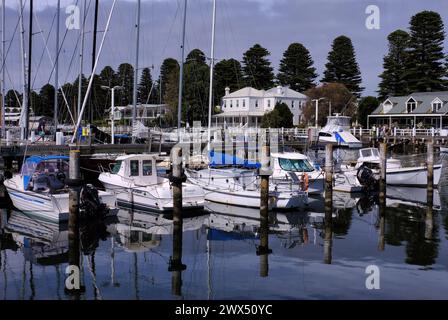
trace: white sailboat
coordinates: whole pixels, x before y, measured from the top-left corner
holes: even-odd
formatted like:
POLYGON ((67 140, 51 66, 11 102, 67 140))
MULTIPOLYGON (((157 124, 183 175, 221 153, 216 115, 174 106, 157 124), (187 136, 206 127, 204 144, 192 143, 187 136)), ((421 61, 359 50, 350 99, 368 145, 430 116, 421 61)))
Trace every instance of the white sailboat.
MULTIPOLYGON (((147 155, 128 155, 117 157, 115 165, 110 172, 102 172, 99 177, 99 180, 107 190, 114 193, 117 198, 117 203, 119 206, 132 208, 139 210, 161 212, 169 212, 173 210, 173 193, 172 188, 168 179, 157 176, 156 155, 145 154, 147 155)), ((194 209, 202 209, 204 206, 204 191, 199 187, 184 182, 182 186, 183 196, 183 210, 194 209)))

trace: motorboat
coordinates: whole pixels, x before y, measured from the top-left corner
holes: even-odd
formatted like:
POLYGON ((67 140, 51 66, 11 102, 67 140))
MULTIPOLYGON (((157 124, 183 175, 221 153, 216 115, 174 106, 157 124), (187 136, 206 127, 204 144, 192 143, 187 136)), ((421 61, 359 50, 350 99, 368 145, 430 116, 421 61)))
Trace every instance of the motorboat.
MULTIPOLYGON (((169 212, 173 210, 173 190, 169 180, 158 175, 157 170, 156 155, 152 154, 141 154, 139 155, 128 155, 117 157, 116 161, 109 172, 102 172, 99 177, 99 181, 103 184, 106 190, 116 194, 118 206, 130 208, 138 210, 161 212, 169 212)), ((182 183, 183 210, 194 209, 202 209, 204 206, 204 192, 201 187, 187 183, 182 183)))
POLYGON ((307 186, 308 194, 321 194, 324 189, 324 175, 323 171, 314 167, 307 156, 300 153, 292 152, 285 152, 281 153, 271 153, 271 159, 273 163, 273 173, 271 177, 274 182, 278 184, 291 182, 291 173, 294 173, 298 177, 300 181, 308 181, 307 186))
POLYGON ((319 131, 318 136, 318 144, 331 144, 351 148, 362 148, 362 143, 354 136, 350 132, 350 122, 351 118, 347 116, 343 116, 336 114, 337 115, 327 117, 327 122, 325 126, 319 131))
MULTIPOLYGON (((201 187, 205 193, 205 200, 212 202, 242 207, 259 208, 261 200, 260 177, 256 171, 238 168, 224 168, 222 169, 212 168, 195 171, 188 169, 186 171, 186 176, 191 183, 201 187)), ((292 171, 290 174, 293 180, 288 184, 275 184, 271 182, 269 188, 269 209, 294 209, 306 207, 308 197, 307 193, 301 189, 298 178, 292 171)))
MULTIPOLYGON (((404 167, 399 159, 386 159, 386 182, 388 185, 409 186, 427 186, 427 167, 424 165, 404 167)), ((365 169, 370 170, 374 173, 375 179, 379 179, 380 163, 380 156, 377 148, 364 148, 359 150, 359 156, 354 167, 351 170, 355 172, 359 179, 362 180, 360 177, 361 171, 365 169)), ((434 167, 434 185, 437 186, 441 176, 442 164, 436 164, 434 167)))
MULTIPOLYGON (((69 190, 65 182, 66 179, 69 175, 69 156, 32 156, 26 159, 21 169, 21 174, 16 174, 10 179, 4 181, 4 184, 14 206, 21 211, 43 218, 50 221, 67 221, 69 210, 69 190)), ((115 209, 115 196, 108 192, 97 190, 99 201, 104 204, 110 209, 115 209)), ((86 188, 82 188, 80 197, 82 202, 84 198, 86 188)), ((114 215, 115 210, 107 210, 106 214, 114 215)))

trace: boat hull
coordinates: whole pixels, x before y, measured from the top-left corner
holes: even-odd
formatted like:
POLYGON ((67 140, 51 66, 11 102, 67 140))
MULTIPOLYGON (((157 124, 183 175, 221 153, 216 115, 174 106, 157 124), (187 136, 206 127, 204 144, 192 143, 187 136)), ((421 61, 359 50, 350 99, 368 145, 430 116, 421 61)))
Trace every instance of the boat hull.
MULTIPOLYGON (((411 168, 401 168, 387 169, 386 174, 386 182, 388 185, 403 186, 427 186, 427 167, 413 167, 411 168)), ((434 165, 434 185, 437 186, 441 177, 442 165, 434 165)))

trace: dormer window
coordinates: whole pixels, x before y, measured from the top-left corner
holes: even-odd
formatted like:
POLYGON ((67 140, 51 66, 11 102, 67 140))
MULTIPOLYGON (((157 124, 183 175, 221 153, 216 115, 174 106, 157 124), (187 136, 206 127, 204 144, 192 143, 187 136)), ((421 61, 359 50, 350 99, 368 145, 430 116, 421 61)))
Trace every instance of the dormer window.
POLYGON ((432 106, 432 112, 437 112, 442 108, 443 104, 439 99, 437 99, 433 101, 432 106))
POLYGON ((417 106, 417 102, 412 98, 408 100, 407 105, 407 113, 411 113, 415 110, 417 106))

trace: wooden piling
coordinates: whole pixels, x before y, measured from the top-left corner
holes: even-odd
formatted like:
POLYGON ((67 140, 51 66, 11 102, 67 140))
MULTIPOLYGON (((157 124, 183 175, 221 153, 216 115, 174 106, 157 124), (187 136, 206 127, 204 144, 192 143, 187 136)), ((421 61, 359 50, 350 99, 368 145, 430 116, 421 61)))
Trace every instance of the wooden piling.
POLYGON ((80 256, 79 237, 79 201, 80 169, 80 150, 75 146, 71 146, 70 150, 69 165, 69 180, 70 184, 69 195, 69 214, 68 229, 69 251, 69 264, 75 266, 79 267, 80 256))
POLYGON ((433 142, 431 141, 427 143, 427 196, 427 205, 432 207, 433 205, 433 200, 434 178, 434 155, 433 142))
POLYGON ((379 194, 380 202, 384 201, 385 204, 386 190, 386 183, 387 159, 387 144, 381 142, 380 147, 380 173, 379 190, 379 194))
POLYGON ((186 266, 182 262, 182 236, 183 228, 182 205, 182 184, 185 179, 182 170, 182 148, 177 146, 172 149, 171 154, 172 171, 170 178, 173 191, 173 253, 170 259, 168 270, 172 273, 172 293, 175 295, 180 295, 181 285, 181 271, 185 270, 186 266))
MULTIPOLYGON (((333 182, 333 145, 329 144, 326 145, 325 156, 325 192, 332 192, 333 182)), ((332 200, 330 197, 330 201, 332 200)))
POLYGON ((332 199, 332 190, 331 190, 325 194, 325 215, 324 226, 325 230, 324 237, 324 264, 332 264, 332 224, 333 224, 332 217, 333 212, 332 199))
POLYGON ((268 271, 267 256, 273 251, 269 249, 268 243, 269 217, 269 178, 272 173, 270 166, 270 143, 269 131, 266 131, 266 137, 265 144, 262 148, 261 161, 260 176, 261 180, 260 187, 260 231, 261 233, 260 244, 257 249, 257 253, 260 257, 260 277, 267 277, 268 271))

